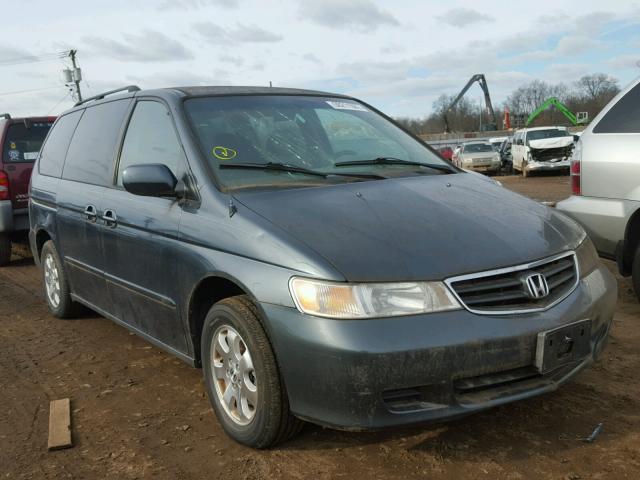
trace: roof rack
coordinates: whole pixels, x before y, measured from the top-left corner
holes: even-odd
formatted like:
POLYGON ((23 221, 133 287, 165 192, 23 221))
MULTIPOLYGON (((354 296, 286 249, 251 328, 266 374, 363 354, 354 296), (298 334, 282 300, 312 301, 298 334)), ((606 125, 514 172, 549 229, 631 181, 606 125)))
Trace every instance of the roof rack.
POLYGON ((11 119, 11 115, 8 113, 2 113, 4 114, 0 114, 0 118, 1 117, 5 119, 11 119))
POLYGON ((109 95, 122 92, 133 92, 140 91, 140 88, 136 85, 130 85, 128 86, 108 91, 92 97, 86 98, 81 101, 77 102, 74 106, 78 106, 91 101, 100 100, 104 98, 109 95))

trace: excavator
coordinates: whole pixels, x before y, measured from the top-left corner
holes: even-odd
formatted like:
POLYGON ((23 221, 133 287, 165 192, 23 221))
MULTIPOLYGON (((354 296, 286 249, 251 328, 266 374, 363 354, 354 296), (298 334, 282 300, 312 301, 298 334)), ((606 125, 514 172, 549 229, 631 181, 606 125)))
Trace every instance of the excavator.
POLYGON ((478 82, 483 91, 485 99, 486 108, 490 121, 483 126, 483 130, 488 131, 495 131, 497 128, 497 121, 495 112, 492 105, 487 82, 484 74, 475 74, 470 79, 451 104, 447 108, 444 113, 445 133, 450 133, 450 129, 448 121, 448 114, 458 103, 475 81, 478 82))
POLYGON ((575 116, 557 97, 551 97, 546 100, 535 110, 530 114, 524 126, 527 127, 533 122, 533 120, 550 106, 555 106, 557 110, 561 112, 574 126, 587 123, 588 121, 588 112, 578 112, 575 116))

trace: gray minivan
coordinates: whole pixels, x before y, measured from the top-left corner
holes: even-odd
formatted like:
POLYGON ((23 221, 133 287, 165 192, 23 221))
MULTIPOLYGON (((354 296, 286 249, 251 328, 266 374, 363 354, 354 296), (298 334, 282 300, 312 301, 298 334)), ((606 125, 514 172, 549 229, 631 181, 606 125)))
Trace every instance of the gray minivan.
POLYGON ((299 432, 303 420, 341 429, 361 430, 450 418, 553 390, 597 358, 606 341, 616 302, 616 281, 602 265, 583 229, 563 214, 517 195, 478 174, 463 172, 370 105, 346 96, 303 90, 245 87, 188 87, 144 91, 131 87, 88 99, 59 117, 44 144, 32 176, 30 208, 30 243, 41 269, 47 302, 55 317, 71 317, 83 304, 195 366, 201 366, 211 403, 224 430, 239 442, 258 448, 273 445, 299 432))

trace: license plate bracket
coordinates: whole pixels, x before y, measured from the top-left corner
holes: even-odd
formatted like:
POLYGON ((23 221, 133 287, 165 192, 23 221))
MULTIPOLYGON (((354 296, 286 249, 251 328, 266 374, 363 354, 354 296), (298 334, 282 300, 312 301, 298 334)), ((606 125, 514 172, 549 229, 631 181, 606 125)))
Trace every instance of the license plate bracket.
POLYGON ((538 370, 541 374, 547 373, 557 368, 579 360, 584 358, 591 353, 591 346, 590 342, 591 332, 591 320, 584 320, 550 330, 538 333, 536 350, 535 365, 538 370))

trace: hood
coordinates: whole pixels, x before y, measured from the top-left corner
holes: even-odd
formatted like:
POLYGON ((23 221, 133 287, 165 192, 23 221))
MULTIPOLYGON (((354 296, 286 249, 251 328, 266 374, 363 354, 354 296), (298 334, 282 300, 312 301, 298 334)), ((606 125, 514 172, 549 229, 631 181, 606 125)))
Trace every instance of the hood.
POLYGON ((574 222, 556 211, 511 192, 485 177, 462 173, 450 175, 425 176, 362 182, 322 187, 235 193, 236 200, 311 248, 334 266, 349 281, 373 281, 436 280, 455 275, 519 264, 546 257, 573 247, 581 238, 581 230, 574 222))
POLYGON ((557 148, 566 147, 573 144, 574 140, 572 136, 565 136, 559 137, 545 139, 533 140, 528 142, 530 148, 538 149, 557 148))

